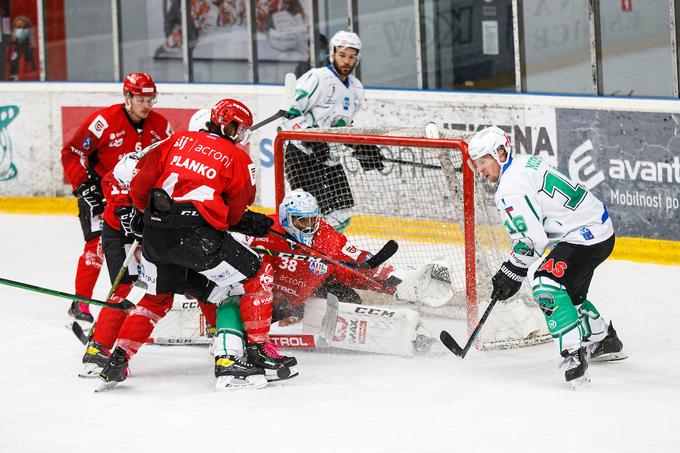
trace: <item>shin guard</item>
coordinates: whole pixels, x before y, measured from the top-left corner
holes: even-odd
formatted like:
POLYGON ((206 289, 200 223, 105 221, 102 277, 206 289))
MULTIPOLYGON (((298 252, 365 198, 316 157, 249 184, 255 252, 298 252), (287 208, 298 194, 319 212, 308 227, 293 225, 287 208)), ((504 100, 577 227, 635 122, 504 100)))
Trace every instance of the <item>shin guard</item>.
POLYGON ((606 336, 609 323, 598 311, 590 301, 586 299, 581 305, 577 307, 578 310, 580 326, 583 333, 583 341, 588 343, 588 344, 600 341, 606 336))
POLYGON ((557 344, 560 351, 566 351, 573 352, 581 347, 581 340, 582 336, 578 312, 564 286, 546 277, 536 277, 533 282, 533 296, 543 313, 550 333, 557 344))
POLYGON ((240 309, 244 327, 247 335, 247 339, 248 343, 264 343, 268 341, 273 309, 273 297, 271 292, 267 291, 259 291, 244 295, 241 300, 240 309))
MULTIPOLYGON (((89 298, 92 297, 93 291, 103 264, 103 253, 101 249, 101 244, 99 236, 86 241, 83 252, 78 261, 75 283, 75 291, 78 295, 89 298)), ((88 304, 79 303, 80 310, 86 313, 90 313, 90 308, 88 304)))
POLYGON ((215 357, 230 355, 240 357, 244 355, 243 330, 243 324, 240 313, 238 304, 239 296, 234 296, 227 299, 217 306, 216 315, 216 322, 217 330, 215 339, 213 343, 215 357))
MULTIPOLYGON (((103 307, 96 321, 93 337, 93 340, 110 350, 113 349, 114 342, 118 337, 121 327, 127 316, 126 312, 109 308, 103 307)), ((130 290, 131 284, 127 283, 122 283, 116 289, 111 299, 111 302, 120 303, 130 290)))
POLYGON ((132 309, 122 325, 116 345, 122 347, 130 358, 133 356, 149 338, 157 322, 165 316, 172 306, 173 294, 165 293, 158 295, 151 295, 147 294, 134 309, 132 309))

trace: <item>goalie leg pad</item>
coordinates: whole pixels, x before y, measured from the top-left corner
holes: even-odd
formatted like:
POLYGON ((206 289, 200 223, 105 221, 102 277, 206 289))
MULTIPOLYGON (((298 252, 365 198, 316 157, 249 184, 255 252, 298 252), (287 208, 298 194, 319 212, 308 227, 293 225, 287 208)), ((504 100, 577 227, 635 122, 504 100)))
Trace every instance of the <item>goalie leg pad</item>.
POLYGON ((580 348, 582 335, 578 312, 564 286, 547 277, 536 277, 533 282, 533 295, 534 299, 541 309, 545 318, 550 333, 557 344, 561 352, 565 350, 572 352, 580 348))
POLYGON ((338 309, 337 319, 333 335, 329 340, 330 346, 350 350, 407 356, 412 356, 414 352, 414 343, 419 322, 419 315, 417 311, 407 308, 392 309, 381 306, 358 305, 340 302, 338 309))

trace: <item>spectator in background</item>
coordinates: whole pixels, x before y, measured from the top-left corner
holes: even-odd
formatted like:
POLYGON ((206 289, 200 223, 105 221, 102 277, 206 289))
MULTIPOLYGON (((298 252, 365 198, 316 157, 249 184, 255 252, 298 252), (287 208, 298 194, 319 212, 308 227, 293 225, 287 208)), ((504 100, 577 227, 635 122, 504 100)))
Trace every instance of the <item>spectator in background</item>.
POLYGON ((16 16, 12 23, 12 37, 6 51, 6 69, 5 80, 16 81, 39 80, 39 70, 35 60, 35 50, 32 43, 32 23, 28 17, 24 16, 16 16))

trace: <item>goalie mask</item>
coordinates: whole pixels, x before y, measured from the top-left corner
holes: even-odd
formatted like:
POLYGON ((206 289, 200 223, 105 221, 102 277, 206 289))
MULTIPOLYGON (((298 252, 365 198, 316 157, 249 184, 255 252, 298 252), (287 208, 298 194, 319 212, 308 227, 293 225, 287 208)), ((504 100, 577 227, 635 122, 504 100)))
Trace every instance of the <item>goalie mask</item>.
POLYGON ((286 232, 295 239, 307 246, 311 246, 313 242, 314 236, 319 226, 319 219, 320 211, 316 199, 310 194, 301 190, 295 190, 287 193, 279 206, 279 222, 286 232))
POLYGON ((498 150, 501 146, 504 149, 508 157, 511 155, 511 146, 509 136, 501 129, 495 126, 491 126, 484 129, 475 134, 468 144, 468 153, 471 160, 476 160, 486 155, 491 155, 501 166, 506 162, 501 162, 499 157, 498 150))

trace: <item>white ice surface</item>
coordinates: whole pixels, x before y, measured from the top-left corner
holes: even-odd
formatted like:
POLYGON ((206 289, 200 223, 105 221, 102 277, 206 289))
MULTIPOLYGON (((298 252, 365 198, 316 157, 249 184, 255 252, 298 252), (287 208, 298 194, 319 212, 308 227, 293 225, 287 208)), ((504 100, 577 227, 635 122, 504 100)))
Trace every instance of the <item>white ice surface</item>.
MULTIPOLYGON (((310 352, 298 353, 300 377, 257 391, 218 394, 213 391, 213 362, 204 347, 144 347, 132 364, 132 376, 112 392, 93 394, 97 381, 76 378, 83 348, 65 327, 67 300, 0 285, 0 452, 191 452, 195 451, 298 452, 680 452, 680 329, 680 268, 612 261, 600 266, 590 290, 591 300, 613 320, 630 358, 622 362, 590 365, 591 386, 574 393, 564 381, 553 344, 511 351, 471 352, 463 361, 449 353, 411 359, 384 356, 310 352)), ((72 293, 75 264, 83 243, 76 217, 0 215, 0 276, 72 293)), ((94 297, 104 297, 109 286, 101 277, 94 297)))

